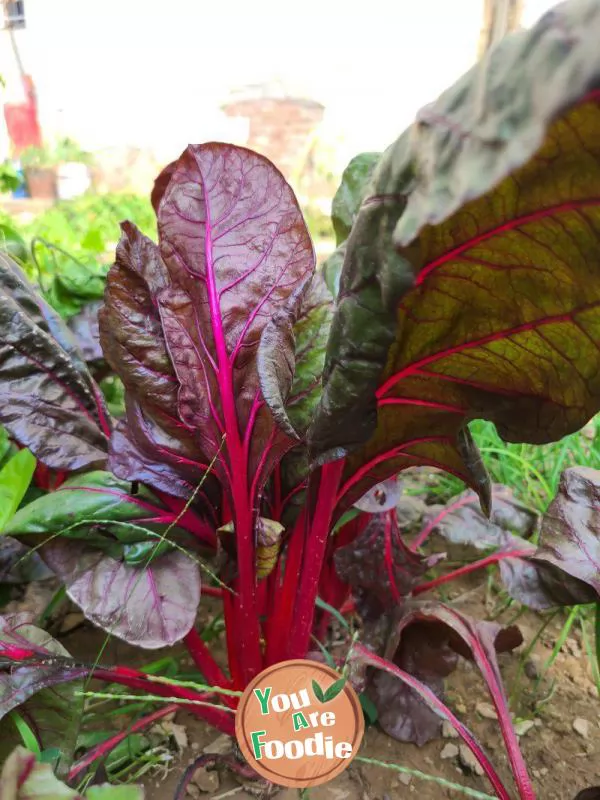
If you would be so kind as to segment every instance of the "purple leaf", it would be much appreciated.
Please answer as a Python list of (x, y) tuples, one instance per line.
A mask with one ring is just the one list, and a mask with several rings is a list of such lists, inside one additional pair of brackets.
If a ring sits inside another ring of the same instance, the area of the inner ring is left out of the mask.
[[(77, 681), (86, 674), (88, 670), (69, 662), (69, 655), (62, 645), (41, 629), (34, 626), (28, 613), (0, 616), (0, 719), (4, 718), (9, 712), (17, 708), (36, 735), (41, 748), (59, 747), (61, 754), (62, 769), (66, 769), (76, 744), (79, 720), (83, 709), (83, 698), (77, 696), (76, 691), (81, 688)], [(5, 758), (8, 749), (18, 743), (19, 737), (8, 722), (3, 721), (0, 754)], [(16, 648), (22, 655), (31, 654), (30, 662), (2, 662), (3, 657), (11, 658), (11, 648)]]
[(179, 160), (157, 210), (161, 253), (170, 273), (171, 286), (161, 291), (158, 300), (165, 338), (180, 386), (178, 401), (180, 420), (193, 428), (208, 459), (218, 452), (225, 432), (227, 441), (215, 470), (227, 487), (232, 481), (234, 471), (251, 482), (255, 492), (262, 485), (273, 463), (291, 443), (277, 429), (260, 391), (256, 360), (261, 334), (271, 318), (314, 272), (314, 255), (310, 239), (294, 194), (276, 168), (263, 157), (241, 148), (218, 144), (188, 147)]
[(52, 573), (44, 563), (37, 552), (32, 552), (23, 544), (9, 536), (3, 534), (0, 538), (0, 583), (16, 584), (42, 580), (52, 577)]
[(66, 586), (69, 597), (80, 607), (87, 619), (113, 635), (139, 647), (154, 649), (173, 644), (183, 638), (193, 626), (200, 598), (200, 579), (198, 567), (192, 558), (179, 551), (166, 554), (150, 560), (148, 564), (137, 566), (128, 565), (80, 542), (56, 539), (42, 546), (43, 558)]
[(27, 446), (40, 461), (49, 468), (68, 471), (101, 467), (106, 460), (107, 436), (110, 431), (110, 420), (99, 390), (89, 374), (66, 326), (24, 283), (22, 275), (4, 255), (0, 260), (0, 342), (3, 354), (0, 366), (0, 421), (20, 444)]
[(600, 594), (600, 471), (585, 467), (572, 467), (562, 473), (558, 491), (543, 519), (538, 549), (533, 560), (538, 568), (544, 588), (557, 604), (575, 604), (595, 602)]
[(382, 609), (389, 610), (395, 608), (403, 598), (407, 597), (423, 575), (437, 561), (439, 557), (426, 558), (411, 551), (404, 543), (398, 530), (393, 511), (384, 514), (374, 515), (360, 536), (350, 544), (339, 548), (334, 555), (336, 568), (340, 578), (350, 584), (356, 594), (364, 595), (372, 603), (373, 598), (377, 600)]
[(76, 340), (80, 351), (83, 357), (88, 364), (103, 360), (103, 353), (100, 346), (99, 331), (98, 312), (103, 305), (103, 301), (96, 301), (85, 305), (80, 312), (69, 319), (68, 326)]

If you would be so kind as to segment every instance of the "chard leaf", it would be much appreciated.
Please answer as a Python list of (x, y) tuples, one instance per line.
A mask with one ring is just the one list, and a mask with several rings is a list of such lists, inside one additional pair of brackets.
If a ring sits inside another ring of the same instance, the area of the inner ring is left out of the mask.
[(29, 450), (25, 448), (14, 454), (0, 470), (0, 532), (5, 532), (7, 524), (15, 514), (29, 486), (35, 470), (36, 460)]
[(17, 661), (0, 662), (0, 721), (1, 735), (0, 755), (5, 758), (10, 750), (21, 740), (7, 715), (16, 708), (25, 717), (36, 736), (41, 750), (57, 747), (60, 752), (59, 770), (63, 772), (68, 769), (76, 744), (80, 720), (83, 710), (83, 698), (76, 695), (81, 688), (80, 680), (88, 670), (69, 662), (69, 655), (62, 645), (41, 629), (34, 626), (29, 615), (22, 613), (0, 617), (0, 656), (11, 658), (11, 648), (17, 648), (22, 655), (30, 654), (32, 660), (21, 663)]
[(95, 301), (97, 302), (88, 303), (75, 315), (69, 319), (68, 326), (76, 340), (80, 351), (87, 364), (93, 364), (103, 360), (103, 353), (100, 344), (98, 314), (103, 305), (103, 301)]
[(130, 785), (113, 786), (106, 784), (91, 787), (83, 795), (68, 787), (55, 777), (50, 765), (37, 760), (35, 754), (19, 746), (11, 754), (4, 765), (0, 777), (0, 796), (5, 800), (64, 800), (123, 800), (143, 800), (144, 795), (142, 787)]
[(336, 569), (339, 576), (350, 585), (357, 596), (363, 596), (370, 606), (375, 600), (379, 605), (378, 612), (391, 610), (410, 594), (424, 573), (428, 571), (438, 558), (434, 557), (426, 558), (410, 550), (405, 544), (395, 523), (394, 511), (381, 514), (373, 515), (362, 533), (353, 542), (337, 549), (334, 557)]
[(332, 255), (327, 258), (322, 267), (323, 275), (328, 288), (334, 297), (338, 296), (340, 278), (346, 251), (345, 244), (357, 215), (372, 175), (381, 153), (362, 153), (352, 159), (344, 171), (341, 182), (332, 202), (332, 220), (336, 238), (336, 249)]
[[(62, 484), (60, 488), (54, 492), (43, 495), (19, 510), (12, 518), (4, 531), (14, 536), (44, 533), (57, 533), (76, 525), (84, 526), (87, 522), (91, 527), (97, 521), (104, 523), (108, 520), (119, 522), (142, 520), (146, 522), (162, 522), (165, 516), (157, 500), (146, 487), (140, 486), (137, 493), (132, 496), (130, 483), (120, 480), (107, 471), (96, 471), (83, 475), (73, 476)], [(85, 531), (80, 528), (72, 535), (85, 536)]]
[(178, 642), (188, 633), (194, 624), (200, 597), (200, 579), (198, 567), (192, 557), (178, 551), (147, 559), (141, 565), (132, 565), (87, 546), (83, 542), (55, 539), (43, 545), (42, 554), (44, 559), (66, 587), (68, 596), (79, 606), (87, 619), (113, 635), (135, 645), (148, 649), (155, 649)]
[(532, 561), (537, 568), (543, 587), (555, 604), (568, 605), (597, 602), (600, 592), (600, 471), (585, 467), (573, 467), (565, 470), (562, 474), (557, 494), (543, 518), (538, 548)]
[(0, 583), (17, 584), (21, 583), (25, 584), (50, 578), (54, 575), (44, 563), (37, 552), (31, 552), (25, 545), (9, 536), (3, 534), (0, 538)]
[[(276, 168), (265, 158), (242, 148), (219, 144), (189, 146), (179, 159), (157, 209), (161, 256), (168, 268), (171, 284), (159, 292), (158, 303), (165, 340), (179, 382), (178, 410), (181, 420), (192, 429), (208, 460), (217, 457), (215, 472), (229, 492), (232, 473), (248, 476), (254, 493), (262, 486), (273, 465), (290, 445), (289, 438), (279, 431), (262, 396), (256, 362), (261, 336), (269, 321), (314, 273), (314, 252), (295, 195)], [(231, 503), (235, 514), (241, 498)]]
[(102, 466), (106, 458), (107, 436), (110, 431), (110, 421), (100, 392), (90, 375), (66, 325), (27, 285), (20, 269), (5, 256), (0, 253), (0, 322), (2, 353), (0, 365), (0, 421), (17, 441), (31, 450), (48, 468), (71, 471)]
[(116, 262), (109, 272), (104, 306), (99, 315), (100, 341), (106, 358), (125, 386), (127, 415), (119, 424), (111, 440), (110, 468), (121, 478), (140, 481), (177, 496), (188, 496), (202, 478), (208, 462), (190, 428), (179, 421), (177, 402), (179, 384), (167, 349), (157, 305), (157, 293), (169, 285), (169, 276), (157, 246), (130, 223), (123, 223), (121, 239), (117, 248)]
[(353, 502), (375, 483), (410, 466), (433, 465), (458, 476), (477, 491), (486, 507), (490, 486), (464, 425), (474, 417), (492, 420), (506, 441), (550, 442), (580, 428), (600, 407), (600, 216), (600, 54), (596, 45), (600, 30), (600, 7), (592, 0), (563, 4), (529, 30), (505, 38), (494, 51), (419, 115), (416, 124), (382, 155), (349, 237), (337, 308), (328, 348), (322, 399), (310, 432), (311, 455), (317, 463), (349, 453), (340, 491), (340, 511)]

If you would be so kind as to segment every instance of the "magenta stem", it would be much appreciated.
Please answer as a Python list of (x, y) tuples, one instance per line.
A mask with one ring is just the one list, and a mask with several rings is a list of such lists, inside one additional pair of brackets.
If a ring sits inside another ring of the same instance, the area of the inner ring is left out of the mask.
[(501, 551), (459, 568), (425, 583), (421, 584), (414, 588), (412, 594), (416, 596), (425, 592), (430, 591), (442, 585), (455, 580), (460, 577), (498, 562), (506, 558), (521, 558), (531, 555), (532, 550), (514, 550), (510, 551)]

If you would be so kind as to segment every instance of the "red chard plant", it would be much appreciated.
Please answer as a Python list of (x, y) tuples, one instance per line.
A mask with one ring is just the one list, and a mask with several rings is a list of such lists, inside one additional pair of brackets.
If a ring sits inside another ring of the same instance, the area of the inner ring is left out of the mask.
[[(152, 197), (157, 220), (158, 244), (125, 221), (98, 320), (103, 358), (125, 386), (126, 414), (114, 422), (70, 332), (7, 255), (0, 255), (0, 420), (16, 443), (35, 454), (42, 494), (16, 512), (1, 532), (36, 550), (89, 621), (128, 643), (152, 650), (183, 641), (206, 683), (196, 687), (119, 665), (79, 662), (22, 614), (0, 617), (0, 716), (21, 707), (43, 747), (58, 747), (57, 775), (74, 782), (116, 743), (111, 739), (73, 765), (82, 681), (91, 677), (154, 697), (170, 698), (223, 732), (232, 735), (238, 694), (263, 669), (282, 660), (305, 657), (326, 640), (329, 620), (355, 609), (361, 617), (360, 639), (348, 653), (352, 681), (376, 709), (380, 726), (397, 740), (423, 743), (438, 735), (443, 718), (452, 724), (479, 761), (499, 798), (514, 797), (473, 735), (443, 702), (443, 683), (461, 656), (476, 662), (491, 693), (520, 799), (536, 797), (512, 725), (496, 655), (522, 643), (518, 629), (474, 620), (429, 595), (440, 585), (494, 562), (510, 596), (536, 609), (599, 600), (600, 472), (576, 468), (567, 470), (534, 544), (529, 540), (538, 524), (503, 487), (492, 486), (468, 426), (475, 418), (493, 421), (504, 440), (547, 444), (577, 430), (600, 410), (600, 9), (593, 0), (572, 0), (544, 16), (532, 30), (511, 35), (429, 107), (384, 154), (361, 154), (349, 164), (332, 208), (338, 249), (320, 271), (295, 194), (275, 166), (256, 152), (222, 143), (191, 145), (157, 177)], [(412, 540), (397, 523), (398, 476), (405, 468), (433, 466), (462, 479), (468, 490)], [(202, 594), (222, 601), (228, 666), (220, 666), (195, 625)], [(427, 577), (444, 556), (422, 551), (433, 530), (482, 552), (480, 559), (453, 572)], [(12, 732), (3, 737), (3, 752), (19, 742)], [(136, 727), (154, 723), (157, 711)]]

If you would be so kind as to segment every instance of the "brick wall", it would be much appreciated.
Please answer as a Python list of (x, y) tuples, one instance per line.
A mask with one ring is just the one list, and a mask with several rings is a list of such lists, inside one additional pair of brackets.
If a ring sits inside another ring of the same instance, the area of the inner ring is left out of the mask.
[(313, 135), (322, 119), (324, 107), (315, 101), (282, 97), (259, 96), (232, 100), (223, 106), (223, 111), (227, 116), (248, 119), (249, 130), (247, 146), (268, 157), (292, 183), (297, 182), (300, 174), (306, 167), (313, 144)]

